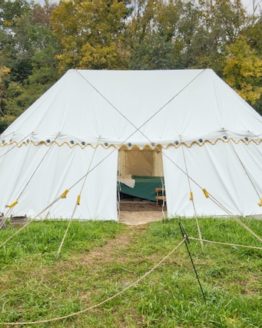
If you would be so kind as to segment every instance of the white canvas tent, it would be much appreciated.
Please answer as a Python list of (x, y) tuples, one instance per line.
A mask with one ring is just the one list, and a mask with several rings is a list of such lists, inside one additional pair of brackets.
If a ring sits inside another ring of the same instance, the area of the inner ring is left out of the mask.
[[(124, 146), (128, 149), (161, 149), (167, 199), (168, 216), (221, 215), (262, 215), (262, 152), (262, 118), (242, 99), (210, 69), (202, 70), (130, 71), (110, 71), (70, 70), (27, 110), (0, 136), (0, 211), (8, 215), (26, 215), (33, 218), (71, 218), (106, 220), (117, 220), (117, 178), (119, 149)], [(207, 199), (202, 191), (204, 187), (210, 195)]]

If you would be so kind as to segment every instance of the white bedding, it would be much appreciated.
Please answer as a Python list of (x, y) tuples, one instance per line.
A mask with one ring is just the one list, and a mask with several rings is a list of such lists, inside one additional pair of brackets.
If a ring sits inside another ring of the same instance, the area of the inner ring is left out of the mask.
[(131, 188), (134, 188), (135, 186), (135, 179), (133, 179), (131, 175), (127, 175), (129, 176), (118, 177), (118, 181), (121, 183), (122, 183)]

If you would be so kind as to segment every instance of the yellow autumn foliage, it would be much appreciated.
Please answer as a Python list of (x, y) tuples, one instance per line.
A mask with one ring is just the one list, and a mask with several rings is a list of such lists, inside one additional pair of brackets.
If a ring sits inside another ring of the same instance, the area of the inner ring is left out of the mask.
[(124, 2), (113, 0), (109, 1), (97, 0), (85, 0), (79, 1), (62, 1), (53, 12), (52, 17), (52, 28), (61, 46), (62, 51), (57, 56), (61, 72), (69, 67), (94, 68), (100, 69), (103, 68), (112, 68), (121, 67), (121, 63), (125, 61), (124, 51), (122, 45), (124, 38), (124, 19), (127, 9)]
[(262, 97), (262, 87), (261, 83), (262, 79), (262, 59), (249, 45), (247, 41), (244, 37), (241, 37), (232, 44), (227, 48), (228, 54), (226, 58), (224, 69), (224, 76), (227, 82), (246, 100), (253, 104)]

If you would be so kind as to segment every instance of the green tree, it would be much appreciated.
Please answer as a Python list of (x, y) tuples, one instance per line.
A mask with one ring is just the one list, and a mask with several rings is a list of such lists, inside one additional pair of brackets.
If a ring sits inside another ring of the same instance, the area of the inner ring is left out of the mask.
[[(249, 46), (255, 51), (256, 55), (260, 58), (262, 58), (262, 15), (258, 16), (252, 16), (251, 19), (251, 24), (248, 25), (246, 29), (242, 32), (242, 34), (245, 38)], [(256, 102), (252, 104), (262, 115), (262, 93), (260, 97), (260, 98), (256, 100)], [(260, 85), (262, 84), (260, 80)]]
[(127, 35), (130, 57), (129, 64), (129, 68), (134, 69), (158, 69), (177, 68), (177, 58), (181, 50), (181, 42), (175, 38), (175, 34), (182, 11), (182, 2), (180, 1), (166, 3), (168, 2), (150, 0), (145, 2), (139, 1), (136, 6), (131, 20), (128, 24)]
[(255, 15), (248, 16), (239, 0), (155, 0), (61, 0), (58, 5), (51, 5), (46, 0), (44, 6), (24, 0), (0, 0), (0, 107), (1, 123), (5, 125), (17, 116), (37, 98), (68, 68), (113, 69), (139, 69), (212, 68), (232, 86), (258, 110), (262, 113), (261, 75), (262, 42), (262, 18)]
[(44, 7), (33, 3), (29, 5), (27, 1), (18, 0), (16, 1), (5, 1), (1, 3), (1, 24), (0, 33), (1, 41), (0, 56), (1, 60), (10, 70), (9, 82), (2, 103), (3, 112), (8, 115), (14, 118), (24, 110), (54, 82), (58, 75), (57, 73), (55, 55), (58, 49), (56, 40), (50, 28), (50, 16), (55, 6), (50, 6), (47, 1)]
[(228, 54), (226, 58), (224, 69), (224, 76), (226, 80), (241, 96), (252, 104), (254, 104), (261, 98), (262, 94), (262, 57), (257, 55), (255, 51), (251, 48), (247, 41), (245, 37), (241, 36), (233, 43), (227, 47)]
[(10, 73), (10, 69), (4, 66), (0, 66), (0, 115), (1, 117), (4, 113), (3, 112), (2, 106), (3, 108), (3, 100), (5, 97), (6, 90), (7, 86), (7, 77), (8, 77)]
[(221, 74), (223, 70), (226, 46), (230, 43), (234, 41), (246, 24), (245, 12), (239, 0), (229, 1), (231, 0), (199, 1), (198, 5), (195, 1), (163, 1), (150, 0), (142, 2), (139, 1), (131, 22), (128, 25), (130, 50), (130, 68), (181, 68), (204, 67), (211, 67)]
[(52, 26), (56, 36), (61, 46), (61, 51), (57, 57), (59, 63), (60, 71), (74, 67), (79, 67), (99, 69), (108, 68), (125, 68), (127, 56), (124, 45), (124, 41), (125, 21), (128, 11), (125, 1), (110, 0), (106, 1), (102, 0), (77, 0), (73, 1), (61, 1), (59, 5), (54, 11), (52, 17)]

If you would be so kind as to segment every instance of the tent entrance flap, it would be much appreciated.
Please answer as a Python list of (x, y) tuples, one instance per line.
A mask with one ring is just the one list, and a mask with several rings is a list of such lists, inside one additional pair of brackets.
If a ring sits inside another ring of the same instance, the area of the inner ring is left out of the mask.
[(163, 171), (162, 158), (162, 154), (161, 150), (135, 149), (130, 150), (124, 149), (120, 149), (119, 154), (118, 172), (119, 188), (120, 193), (127, 196), (139, 198), (151, 201), (156, 201), (157, 190), (164, 188)]

